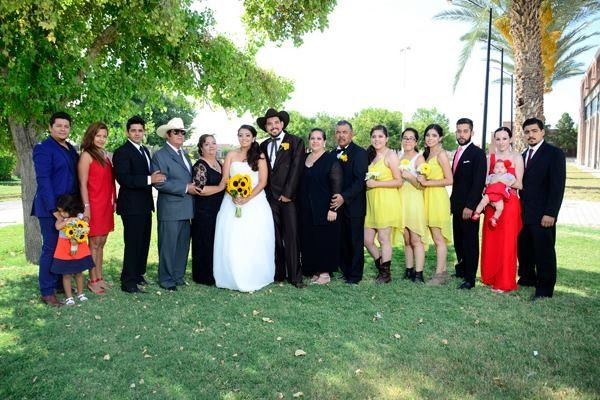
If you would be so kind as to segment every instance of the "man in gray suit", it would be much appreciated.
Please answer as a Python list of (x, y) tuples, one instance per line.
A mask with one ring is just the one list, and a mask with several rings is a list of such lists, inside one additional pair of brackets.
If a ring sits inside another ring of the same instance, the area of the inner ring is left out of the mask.
[(155, 185), (158, 192), (157, 208), (158, 228), (159, 278), (159, 285), (167, 290), (176, 291), (178, 286), (186, 284), (184, 278), (190, 243), (190, 221), (193, 217), (193, 195), (200, 194), (192, 181), (192, 164), (186, 153), (182, 149), (186, 131), (183, 122), (180, 118), (174, 118), (165, 125), (160, 126), (157, 130), (158, 135), (166, 139), (166, 144), (152, 156), (153, 171), (157, 171), (166, 176), (166, 180)]

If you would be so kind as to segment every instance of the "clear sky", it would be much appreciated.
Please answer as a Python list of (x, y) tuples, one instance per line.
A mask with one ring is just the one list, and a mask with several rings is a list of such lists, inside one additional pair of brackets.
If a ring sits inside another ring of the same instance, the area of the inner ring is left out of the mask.
[[(451, 122), (465, 115), (474, 120), (476, 135), (480, 135), (482, 126), (485, 70), (485, 53), (483, 46), (474, 52), (455, 91), (452, 86), (461, 47), (460, 36), (469, 30), (466, 24), (433, 20), (434, 15), (453, 6), (444, 0), (338, 0), (338, 4), (329, 17), (329, 29), (307, 35), (302, 46), (295, 48), (290, 43), (282, 46), (268, 45), (259, 51), (257, 58), (258, 64), (294, 81), (295, 90), (283, 108), (298, 111), (308, 116), (323, 112), (348, 118), (365, 107), (378, 107), (402, 111), (409, 117), (419, 107), (436, 107), (448, 116)], [(568, 112), (577, 124), (579, 117), (579, 88), (582, 77), (578, 76), (556, 84), (553, 91), (545, 96), (545, 110), (547, 123), (555, 125), (563, 112)], [(241, 119), (218, 110), (204, 108), (194, 123), (198, 133), (215, 133), (219, 143), (236, 143), (236, 130), (241, 123), (253, 122), (257, 116), (244, 115)], [(244, 28), (241, 23), (242, 2), (237, 0), (209, 0), (202, 2), (214, 10), (218, 31), (226, 34), (242, 47), (244, 42)], [(495, 129), (499, 121), (499, 84), (490, 84), (488, 120), (488, 131)], [(510, 120), (510, 85), (504, 85), (503, 120)], [(598, 48), (579, 56), (587, 68)], [(491, 81), (499, 77), (499, 70), (491, 69)], [(595, 30), (600, 30), (600, 22), (595, 25)]]

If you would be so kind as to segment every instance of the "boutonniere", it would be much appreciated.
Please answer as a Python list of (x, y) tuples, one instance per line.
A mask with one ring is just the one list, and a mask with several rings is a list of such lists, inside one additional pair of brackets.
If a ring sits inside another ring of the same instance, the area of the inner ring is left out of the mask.
[(343, 153), (344, 154), (341, 154), (339, 158), (342, 162), (346, 162), (348, 161), (348, 157), (347, 154)]
[(289, 143), (285, 142), (283, 142), (282, 144), (281, 142), (281, 146), (285, 151), (289, 150), (289, 145), (290, 147)]

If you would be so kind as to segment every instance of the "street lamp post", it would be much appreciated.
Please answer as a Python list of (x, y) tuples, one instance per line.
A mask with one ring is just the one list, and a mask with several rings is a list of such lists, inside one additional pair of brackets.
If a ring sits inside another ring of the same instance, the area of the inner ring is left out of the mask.
[[(482, 130), (482, 149), (486, 150), (485, 149), (486, 142), (487, 120), (488, 106), (489, 84), (490, 62), (491, 39), (492, 25), (493, 14), (493, 10), (490, 6), (489, 11), (488, 29), (487, 42), (486, 72), (484, 95), (483, 125)], [(479, 4), (472, 0), (464, 0), (482, 9), (486, 7)], [(450, 5), (454, 2), (451, 0), (446, 0)]]
[(401, 128), (403, 132), (405, 128), (406, 113), (404, 109), (406, 104), (405, 105), (406, 93), (406, 83), (407, 67), (407, 63), (408, 51), (412, 49), (410, 46), (406, 46), (400, 49), (400, 54), (403, 58), (403, 66), (402, 91), (401, 98), (402, 100), (401, 105), (402, 121)]

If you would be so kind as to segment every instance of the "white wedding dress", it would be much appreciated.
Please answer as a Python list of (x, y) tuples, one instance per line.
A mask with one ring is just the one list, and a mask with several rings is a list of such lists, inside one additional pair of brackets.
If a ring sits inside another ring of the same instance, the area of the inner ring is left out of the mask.
[[(242, 217), (235, 217), (236, 207), (230, 195), (226, 194), (223, 199), (217, 218), (214, 246), (213, 272), (217, 287), (224, 288), (246, 292), (258, 290), (273, 282), (275, 269), (274, 257), (275, 251), (274, 223), (271, 209), (263, 190), (257, 196), (242, 206)], [(258, 171), (252, 171), (247, 162), (233, 161), (230, 167), (230, 178), (239, 173), (251, 175), (253, 188), (257, 185), (259, 177)]]

